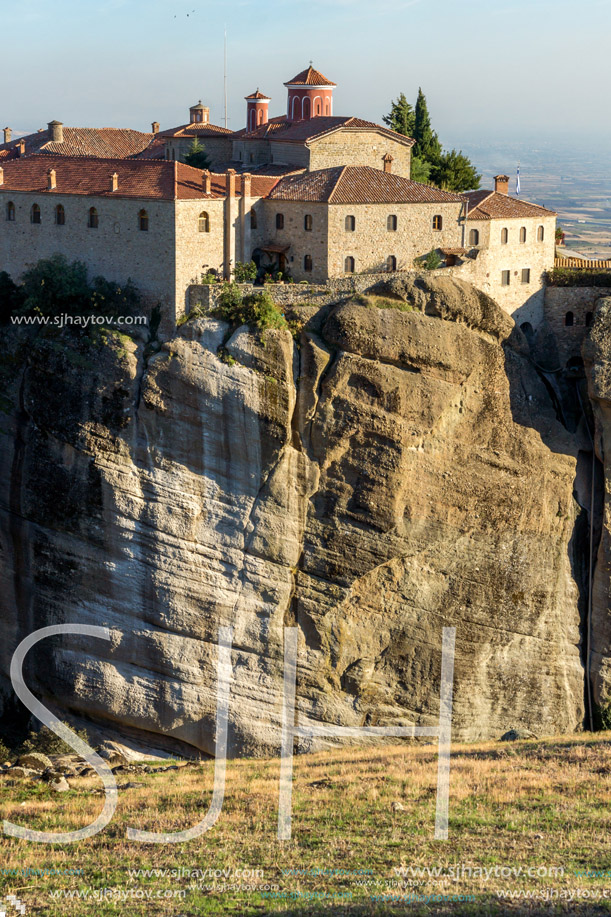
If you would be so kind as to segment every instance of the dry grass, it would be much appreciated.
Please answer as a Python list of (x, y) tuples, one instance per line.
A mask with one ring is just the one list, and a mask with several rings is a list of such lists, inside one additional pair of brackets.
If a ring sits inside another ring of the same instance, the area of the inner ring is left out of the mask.
[[(81, 877), (2, 875), (3, 894), (14, 893), (26, 903), (28, 915), (128, 915), (267, 914), (401, 914), (608, 913), (605, 900), (593, 905), (591, 894), (607, 889), (611, 906), (611, 733), (542, 741), (453, 747), (449, 842), (434, 842), (436, 751), (433, 746), (412, 745), (332, 751), (295, 759), (293, 840), (281, 844), (276, 838), (279, 763), (275, 760), (241, 760), (228, 763), (226, 798), (218, 824), (200, 839), (187, 844), (150, 847), (126, 841), (126, 826), (156, 831), (179, 831), (199, 821), (207, 811), (212, 787), (213, 763), (163, 773), (128, 776), (144, 786), (123, 791), (112, 824), (95, 838), (76, 845), (38, 845), (7, 838), (2, 839), (2, 869), (83, 869)], [(97, 788), (96, 779), (74, 780), (71, 792), (58, 796), (39, 783), (13, 782), (2, 777), (2, 817), (34, 829), (67, 830), (88, 824), (101, 809), (101, 797), (85, 791)], [(473, 867), (563, 867), (564, 874), (551, 877), (417, 877), (402, 879), (396, 867), (451, 868), (461, 864)], [(165, 875), (130, 877), (128, 869), (263, 869), (263, 878), (203, 879)], [(582, 888), (591, 896), (568, 905), (562, 898), (525, 904), (497, 899), (498, 889), (543, 891), (552, 888), (563, 894)], [(371, 895), (475, 895), (475, 902), (376, 902)], [(343, 870), (350, 875), (290, 875), (281, 870)], [(88, 893), (89, 899), (50, 897), (61, 890)], [(609, 871), (609, 877), (587, 878), (575, 873), (584, 869)], [(264, 898), (265, 886), (275, 886), (288, 897)], [(185, 890), (185, 899), (141, 897)], [(226, 885), (263, 885), (263, 889), (222, 888)], [(114, 889), (100, 900), (100, 889)]]

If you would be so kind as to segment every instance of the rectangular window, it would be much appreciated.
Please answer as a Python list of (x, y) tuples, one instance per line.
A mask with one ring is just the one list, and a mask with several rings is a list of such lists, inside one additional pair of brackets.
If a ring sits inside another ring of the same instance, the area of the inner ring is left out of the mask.
[(506, 270), (507, 271), (502, 271), (502, 278), (501, 280), (502, 286), (509, 286), (510, 284), (510, 271)]
[(521, 282), (524, 284), (529, 284), (530, 282), (530, 269), (522, 269), (521, 276)]

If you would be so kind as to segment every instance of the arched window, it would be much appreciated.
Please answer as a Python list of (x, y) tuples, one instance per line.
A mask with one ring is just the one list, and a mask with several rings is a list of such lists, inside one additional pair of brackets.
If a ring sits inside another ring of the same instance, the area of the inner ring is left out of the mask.
[(208, 212), (204, 211), (200, 213), (198, 220), (198, 231), (204, 233), (210, 232), (210, 220)]
[(345, 219), (345, 231), (350, 232), (355, 231), (355, 227), (356, 223), (354, 215), (348, 215)]
[(345, 273), (355, 273), (355, 260), (353, 256), (348, 256), (345, 258), (345, 262), (344, 269)]
[(321, 114), (321, 100), (317, 98), (316, 103), (316, 115), (320, 116)]
[(308, 120), (311, 116), (311, 102), (309, 97), (304, 97), (302, 101), (302, 116), (303, 120)]
[(252, 209), (250, 211), (250, 228), (252, 229), (256, 229), (257, 227), (257, 216), (256, 212)]
[(175, 152), (173, 149), (171, 152), (171, 158), (174, 162), (175, 158)]
[(330, 104), (328, 98), (325, 102), (325, 116), (329, 116), (330, 114)]
[(586, 327), (590, 327), (592, 323), (593, 319), (593, 313), (591, 312), (587, 312), (585, 318), (585, 323)]
[(16, 218), (15, 207), (14, 203), (11, 201), (6, 204), (6, 221), (15, 221)]
[(545, 232), (544, 228), (541, 224), (538, 228), (537, 233), (537, 240), (540, 242), (544, 241)]
[(507, 244), (508, 242), (508, 229), (504, 227), (501, 231), (501, 244)]
[(148, 231), (149, 227), (149, 219), (147, 211), (143, 209), (139, 213), (138, 222), (139, 220), (139, 227), (140, 231)]
[(311, 255), (306, 255), (304, 258), (304, 271), (308, 272), (312, 272), (313, 263)]
[(520, 243), (526, 243), (527, 233), (526, 227), (521, 227), (520, 232)]
[(469, 244), (476, 246), (479, 244), (479, 232), (476, 228), (469, 231)]
[(61, 226), (65, 225), (65, 210), (63, 205), (58, 204), (55, 209), (55, 224)]
[(389, 215), (387, 218), (387, 231), (397, 231), (397, 215)]
[(280, 230), (284, 229), (284, 214), (282, 213), (277, 213), (276, 216), (276, 230)]
[(31, 224), (41, 224), (41, 211), (39, 205), (33, 203), (31, 210)]
[(95, 207), (91, 207), (89, 211), (88, 218), (88, 227), (97, 229), (99, 225), (99, 220), (98, 213)]
[(566, 313), (564, 322), (565, 326), (570, 327), (574, 325), (574, 315), (572, 311), (570, 311)]
[(304, 227), (305, 231), (312, 231), (313, 225), (313, 219), (311, 215), (307, 214), (304, 218)]
[(395, 256), (391, 255), (387, 259), (386, 263), (388, 272), (393, 272), (397, 270), (397, 260)]
[(433, 216), (433, 220), (432, 225), (433, 230), (439, 231), (442, 230), (443, 222), (442, 215), (437, 214)]

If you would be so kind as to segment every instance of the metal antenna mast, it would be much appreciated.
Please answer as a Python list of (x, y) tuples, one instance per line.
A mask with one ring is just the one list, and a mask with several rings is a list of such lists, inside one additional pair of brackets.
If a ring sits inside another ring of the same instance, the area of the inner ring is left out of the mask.
[(228, 106), (227, 83), (227, 30), (225, 25), (224, 36), (224, 125), (226, 129), (228, 126)]

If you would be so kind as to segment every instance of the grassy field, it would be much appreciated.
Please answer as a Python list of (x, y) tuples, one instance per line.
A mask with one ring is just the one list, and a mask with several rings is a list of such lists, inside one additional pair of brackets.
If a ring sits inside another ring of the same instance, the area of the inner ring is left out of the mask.
[[(160, 773), (116, 776), (119, 785), (129, 780), (142, 785), (121, 791), (115, 818), (101, 834), (75, 845), (40, 845), (5, 837), (0, 842), (2, 895), (15, 894), (26, 906), (26, 915), (153, 915), (280, 914), (299, 915), (611, 913), (611, 732), (538, 741), (454, 746), (452, 756), (449, 841), (435, 842), (436, 747), (410, 744), (332, 751), (295, 759), (292, 840), (282, 843), (276, 839), (279, 765), (277, 760), (241, 760), (228, 763), (225, 803), (217, 824), (201, 838), (186, 844), (155, 846), (127, 842), (126, 827), (175, 832), (197, 823), (208, 810), (213, 778), (213, 762)], [(1, 779), (2, 818), (33, 829), (68, 830), (88, 824), (101, 810), (97, 778), (73, 779), (71, 791), (59, 795), (40, 782)]]

